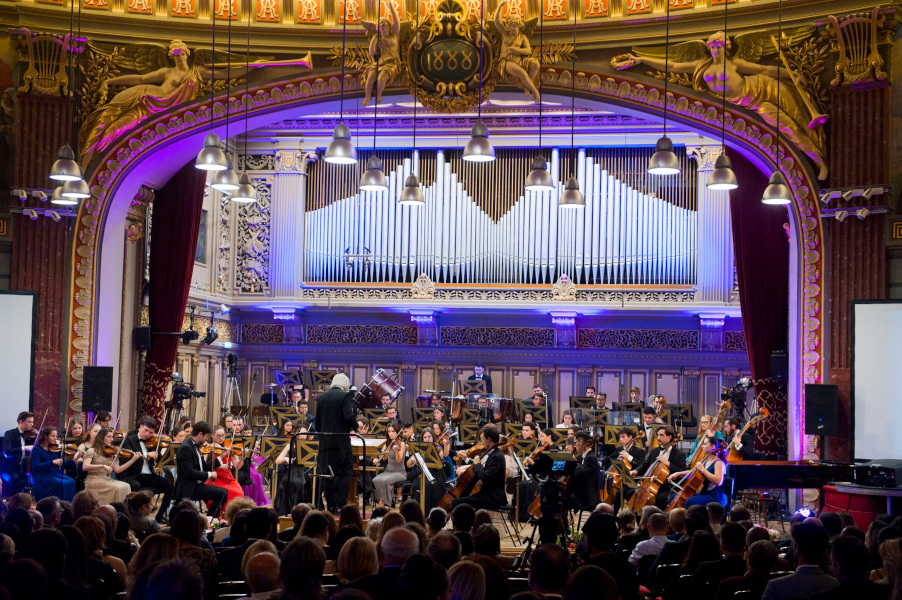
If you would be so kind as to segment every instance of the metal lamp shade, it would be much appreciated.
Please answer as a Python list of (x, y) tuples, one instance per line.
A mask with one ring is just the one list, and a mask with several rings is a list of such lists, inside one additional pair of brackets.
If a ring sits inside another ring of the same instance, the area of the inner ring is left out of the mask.
[(559, 201), (559, 207), (571, 209), (578, 208), (585, 208), (585, 203), (584, 196), (580, 190), (578, 182), (575, 176), (571, 176), (568, 180), (564, 191), (561, 195)]
[(547, 168), (547, 163), (542, 155), (537, 155), (533, 160), (531, 166), (531, 170), (526, 180), (525, 189), (536, 192), (551, 191), (554, 187), (554, 183), (550, 174)]
[(388, 183), (383, 170), (383, 166), (380, 159), (375, 155), (371, 155), (367, 161), (366, 165), (367, 169), (362, 175), (359, 186), (361, 190), (373, 192), (380, 192), (388, 190)]
[(78, 204), (78, 200), (74, 198), (67, 198), (62, 195), (63, 187), (62, 185), (58, 185), (54, 190), (50, 198), (51, 204), (63, 206), (73, 206)]
[(91, 194), (89, 186), (82, 178), (76, 181), (66, 181), (61, 187), (61, 195), (66, 198), (76, 200), (90, 198)]
[(237, 190), (232, 193), (231, 200), (238, 203), (252, 203), (257, 201), (257, 194), (255, 189), (248, 174), (245, 171), (239, 178), (239, 185)]
[(650, 160), (647, 173), (657, 175), (672, 175), (680, 173), (680, 167), (679, 160), (674, 153), (672, 141), (666, 136), (662, 136), (656, 143), (655, 152)]
[(219, 136), (211, 132), (205, 137), (204, 147), (198, 154), (195, 164), (196, 168), (202, 170), (211, 170), (216, 171), (228, 169), (227, 157), (220, 147), (221, 142)]
[(768, 185), (765, 190), (762, 197), (762, 203), (766, 204), (779, 205), (789, 204), (791, 201), (791, 192), (786, 183), (785, 177), (778, 169), (770, 176)]
[(462, 157), (463, 160), (471, 162), (487, 162), (495, 160), (496, 157), (494, 149), (491, 143), (488, 139), (489, 134), (486, 126), (479, 120), (473, 127), (471, 131), (471, 138), (466, 145)]
[(417, 176), (415, 174), (411, 174), (406, 180), (405, 187), (402, 191), (399, 198), (400, 205), (419, 206), (425, 203), (423, 192), (420, 188), (420, 183)]
[(58, 181), (77, 181), (82, 179), (82, 172), (79, 166), (75, 160), (74, 152), (68, 144), (64, 144), (59, 150), (57, 159), (52, 166), (49, 178)]
[(736, 176), (732, 169), (732, 165), (730, 160), (724, 151), (715, 161), (715, 168), (710, 174), (706, 185), (708, 189), (728, 191), (739, 188)]
[(230, 168), (229, 168), (215, 172), (212, 179), (211, 187), (225, 194), (230, 194), (239, 189), (240, 181), (238, 175)]
[(324, 158), (325, 162), (335, 164), (357, 164), (357, 158), (356, 149), (351, 141), (351, 136), (350, 131), (344, 123), (339, 123), (336, 127), (333, 133), (333, 139), (327, 148)]

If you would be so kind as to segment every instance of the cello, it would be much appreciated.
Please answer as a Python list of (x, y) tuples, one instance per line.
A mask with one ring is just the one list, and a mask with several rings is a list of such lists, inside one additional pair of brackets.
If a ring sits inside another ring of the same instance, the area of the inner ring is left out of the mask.
[[(607, 485), (603, 486), (600, 492), (601, 502), (608, 503), (613, 503), (621, 489), (621, 478), (616, 469), (612, 467), (608, 472), (606, 479), (609, 479), (611, 484), (611, 491), (609, 495), (607, 492)], [(633, 445), (640, 439), (644, 440), (646, 436), (645, 431), (640, 429), (634, 439)], [(627, 472), (632, 470), (631, 460), (628, 458), (622, 459)], [(627, 449), (621, 446), (621, 451)]]
[[(452, 503), (455, 498), (478, 493), (481, 488), (481, 480), (476, 479), (476, 474), (472, 465), (458, 477), (454, 487), (446, 493), (438, 503), (438, 506), (450, 512)], [(503, 435), (497, 447), (503, 453), (507, 452), (516, 442), (516, 440), (507, 441), (506, 437)], [(474, 450), (478, 448), (479, 452), (486, 450), (483, 445), (477, 444), (467, 451), (468, 457), (471, 458), (477, 454)]]
[(737, 442), (741, 442), (742, 436), (752, 427), (769, 417), (769, 413), (768, 409), (764, 407), (760, 407), (758, 414), (749, 421), (738, 434), (735, 435), (728, 446), (727, 457), (727, 463), (743, 462), (743, 458), (739, 450), (735, 446)]
[(658, 460), (659, 457), (682, 440), (682, 434), (676, 434), (669, 444), (662, 448), (661, 452), (643, 476), (643, 480), (629, 501), (628, 508), (638, 513), (644, 506), (655, 503), (656, 496), (661, 487), (665, 484), (670, 471), (669, 467)]
[[(711, 480), (706, 474), (707, 468), (704, 463), (705, 456), (714, 456), (723, 463), (722, 459), (717, 455), (725, 450), (725, 446), (722, 440), (715, 439), (715, 444), (709, 448), (708, 452), (698, 460), (695, 464), (682, 478), (679, 483), (672, 482), (673, 487), (679, 490), (669, 502), (665, 511), (669, 511), (675, 508), (680, 508), (684, 507), (688, 500), (696, 494), (702, 493), (704, 488)], [(725, 471), (726, 467), (724, 462), (723, 468)]]
[[(715, 415), (709, 430), (718, 431), (723, 427), (723, 424), (731, 408), (731, 405), (729, 401), (724, 401), (720, 406), (719, 412)], [(690, 467), (694, 467), (703, 456), (701, 453), (701, 444), (700, 441), (687, 462)], [(698, 432), (698, 436), (707, 435), (707, 432)]]

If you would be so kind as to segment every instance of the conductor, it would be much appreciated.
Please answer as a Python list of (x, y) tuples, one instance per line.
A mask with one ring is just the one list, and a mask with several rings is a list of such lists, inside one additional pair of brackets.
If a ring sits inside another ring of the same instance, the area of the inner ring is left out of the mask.
[(350, 380), (346, 374), (338, 373), (333, 377), (330, 389), (318, 398), (315, 422), (316, 431), (323, 433), (319, 440), (318, 467), (320, 474), (327, 474), (330, 466), (334, 477), (330, 479), (323, 479), (326, 506), (333, 514), (337, 514), (346, 502), (353, 467), (351, 441), (348, 432), (357, 430), (356, 413), (356, 406), (353, 393), (349, 392)]

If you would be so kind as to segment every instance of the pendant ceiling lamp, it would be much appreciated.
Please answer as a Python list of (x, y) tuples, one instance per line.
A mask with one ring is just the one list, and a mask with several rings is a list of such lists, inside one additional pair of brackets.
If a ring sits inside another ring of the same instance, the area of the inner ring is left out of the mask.
[[(212, 179), (211, 187), (219, 191), (224, 194), (229, 195), (238, 190), (240, 182), (238, 175), (234, 172), (231, 158), (227, 156), (227, 168), (223, 170), (219, 170), (214, 172)], [(231, 5), (229, 5), (227, 54), (228, 54), (225, 80), (227, 83), (231, 81), (230, 73), (231, 59), (232, 24)], [(227, 145), (230, 138), (229, 133), (229, 112), (230, 98), (227, 98), (226, 115), (226, 137)]]
[(62, 206), (73, 206), (78, 204), (78, 199), (63, 196), (62, 193), (64, 184), (58, 184), (55, 188), (50, 198), (51, 204)]
[(667, 113), (669, 77), (668, 73), (669, 61), (669, 22), (670, 2), (666, 0), (665, 25), (665, 58), (664, 81), (664, 103), (663, 126), (663, 135), (656, 143), (655, 152), (649, 162), (647, 173), (657, 175), (672, 175), (680, 173), (680, 166), (679, 161), (674, 152), (672, 142), (667, 136)]
[(577, 152), (575, 146), (575, 82), (576, 78), (575, 61), (577, 5), (575, 1), (572, 3), (573, 17), (573, 45), (574, 51), (572, 55), (571, 70), (571, 163), (571, 175), (567, 182), (559, 200), (559, 207), (570, 209), (577, 209), (585, 207), (585, 198), (580, 190), (576, 175)]
[[(361, 190), (373, 192), (388, 192), (388, 182), (383, 170), (383, 166), (381, 161), (376, 154), (378, 110), (378, 98), (374, 106), (373, 131), (373, 153), (367, 160), (365, 172), (362, 174), (359, 186)], [(378, 87), (379, 64), (379, 60), (381, 53), (381, 28), (377, 27), (376, 33), (377, 39), (377, 51), (375, 65), (377, 80), (376, 84)], [(381, 0), (377, 6), (377, 15), (381, 15)]]
[(346, 40), (348, 2), (344, 2), (344, 12), (342, 36), (341, 74), (340, 93), (340, 120), (333, 133), (333, 138), (326, 150), (324, 157), (325, 162), (335, 164), (357, 164), (357, 159), (356, 149), (351, 141), (350, 131), (344, 122), (343, 115), (343, 107), (345, 72), (345, 62)]
[(421, 206), (425, 204), (424, 197), (416, 171), (419, 163), (416, 144), (417, 140), (417, 106), (418, 102), (416, 93), (417, 87), (415, 79), (413, 98), (414, 102), (413, 123), (412, 157), (411, 164), (411, 174), (406, 178), (405, 186), (400, 195), (399, 199), (399, 203), (403, 205), (414, 206)]
[(195, 164), (196, 169), (214, 171), (224, 170), (228, 168), (227, 159), (220, 147), (221, 141), (218, 135), (214, 133), (213, 129), (214, 119), (215, 81), (215, 64), (216, 36), (215, 31), (216, 11), (212, 10), (212, 54), (210, 71), (211, 75), (210, 133), (206, 136), (202, 150), (198, 154)]
[(722, 150), (715, 162), (715, 167), (708, 177), (706, 188), (713, 190), (729, 191), (738, 188), (738, 184), (736, 176), (732, 169), (732, 164), (726, 152), (725, 139), (725, 129), (726, 113), (725, 108), (726, 98), (726, 68), (728, 44), (728, 30), (727, 26), (728, 12), (728, 2), (724, 1), (724, 37), (722, 50), (723, 66), (723, 78), (721, 83), (724, 87), (722, 91)]
[[(82, 171), (76, 160), (76, 154), (67, 142), (58, 149), (57, 159), (52, 165), (49, 178), (57, 182), (72, 182), (83, 181)], [(70, 28), (69, 35), (65, 40), (65, 50), (67, 54), (67, 61), (68, 81), (66, 91), (66, 104), (65, 117), (66, 137), (70, 138), (71, 129), (70, 108), (73, 98), (74, 92), (77, 88), (74, 83), (72, 63), (73, 47), (77, 48), (78, 38), (73, 41), (74, 25), (74, 1), (70, 5)], [(90, 197), (89, 191), (87, 196), (72, 196), (72, 199)], [(79, 14), (82, 8), (79, 3)], [(74, 91), (70, 93), (70, 85)], [(80, 28), (80, 13), (79, 15), (79, 30)], [(87, 189), (86, 183), (83, 189)]]
[(544, 54), (543, 51), (543, 23), (544, 11), (540, 11), (540, 45), (539, 60), (540, 64), (539, 75), (539, 149), (531, 164), (531, 168), (526, 180), (525, 189), (536, 192), (551, 192), (554, 188), (554, 184), (543, 153), (543, 122), (542, 93), (542, 71)]
[[(777, 101), (776, 130), (776, 167), (770, 178), (761, 200), (765, 204), (784, 205), (791, 203), (791, 192), (786, 184), (786, 180), (780, 169), (780, 91), (782, 87), (779, 83), (780, 79), (781, 60), (777, 60)], [(782, 0), (778, 4), (778, 34), (777, 38), (778, 44), (782, 43)], [(779, 45), (777, 48), (778, 56), (781, 51)]]
[[(252, 203), (257, 201), (257, 195), (256, 190), (252, 183), (250, 178), (245, 169), (240, 175), (238, 179), (238, 187), (231, 195), (232, 201), (239, 203)], [(247, 73), (245, 77), (245, 93), (242, 99), (245, 109), (244, 156), (247, 161), (247, 141), (249, 133), (248, 122), (249, 82), (249, 57), (250, 43), (251, 11), (248, 11), (246, 47), (246, 65)]]
[(481, 119), (482, 94), (483, 88), (483, 69), (485, 17), (485, 0), (481, 0), (480, 33), (479, 74), (478, 118), (471, 131), (471, 137), (464, 148), (462, 159), (469, 162), (489, 162), (495, 160), (496, 156), (492, 145), (488, 138), (490, 134)]

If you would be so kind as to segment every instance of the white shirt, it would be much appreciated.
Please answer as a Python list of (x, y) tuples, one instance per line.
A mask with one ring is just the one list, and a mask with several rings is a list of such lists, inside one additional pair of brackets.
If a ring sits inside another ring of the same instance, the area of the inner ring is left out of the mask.
[[(142, 465), (141, 474), (144, 475), (149, 474), (153, 474), (153, 471), (151, 469), (147, 460), (143, 460)], [(148, 452), (147, 448), (144, 441), (139, 438), (139, 443), (141, 450), (141, 454), (146, 457)]]
[(631, 565), (638, 567), (641, 557), (649, 555), (658, 555), (663, 547), (669, 540), (666, 535), (656, 535), (647, 540), (640, 542), (634, 549), (628, 559)]

